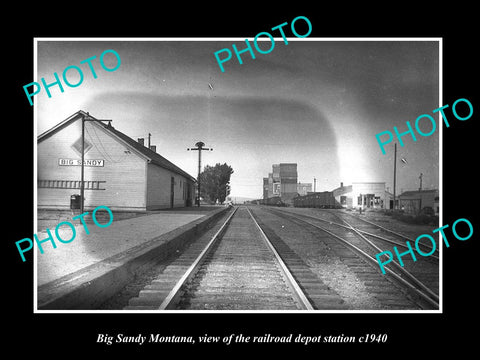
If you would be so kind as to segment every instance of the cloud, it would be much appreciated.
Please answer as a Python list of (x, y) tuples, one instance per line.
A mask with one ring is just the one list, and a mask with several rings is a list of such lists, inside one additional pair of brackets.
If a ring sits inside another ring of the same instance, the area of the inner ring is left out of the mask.
[[(214, 152), (208, 154), (208, 161), (213, 164), (217, 162), (226, 162), (233, 167), (237, 176), (251, 179), (251, 183), (258, 182), (261, 190), (261, 179), (271, 171), (271, 164), (283, 162), (294, 162), (298, 164), (299, 180), (311, 180), (314, 176), (327, 178), (337, 182), (339, 172), (336, 137), (328, 118), (312, 104), (296, 100), (272, 97), (205, 95), (161, 95), (133, 92), (101, 93), (87, 103), (85, 109), (96, 117), (98, 112), (107, 113), (114, 127), (130, 136), (151, 133), (155, 144), (162, 144), (157, 148), (162, 155), (177, 164), (192, 164), (191, 168), (184, 169), (194, 173), (194, 164), (184, 148), (200, 140), (214, 148)], [(248, 196), (256, 196), (250, 192)]]

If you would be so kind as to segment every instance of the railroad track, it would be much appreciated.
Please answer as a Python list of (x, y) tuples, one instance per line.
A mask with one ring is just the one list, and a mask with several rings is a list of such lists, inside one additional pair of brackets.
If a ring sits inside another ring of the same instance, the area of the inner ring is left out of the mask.
[[(418, 286), (431, 295), (431, 296), (438, 304), (439, 298), (439, 244), (436, 240), (435, 251), (431, 252), (433, 249), (432, 245), (420, 242), (418, 244), (423, 253), (431, 253), (431, 255), (424, 257), (416, 253), (416, 261), (408, 254), (402, 257), (403, 267), (407, 273), (406, 278), (410, 274), (414, 277), (413, 281), (421, 283)], [(348, 226), (359, 232), (376, 246), (378, 252), (386, 250), (393, 252), (393, 246), (396, 246), (399, 252), (402, 253), (408, 250), (406, 243), (407, 239), (414, 248), (415, 239), (382, 226), (348, 213), (330, 213), (334, 216)], [(396, 258), (393, 264), (395, 268), (399, 268), (398, 260)]]
[[(347, 247), (368, 263), (380, 274), (380, 270), (374, 255), (385, 250), (391, 251), (394, 243), (398, 246), (401, 242), (378, 234), (378, 226), (375, 230), (373, 222), (368, 224), (359, 220), (349, 217), (348, 221), (342, 215), (329, 211), (322, 211), (314, 216), (287, 210), (264, 208), (281, 217), (294, 221), (298, 224), (308, 225), (312, 228), (327, 234), (345, 247)], [(434, 255), (432, 259), (422, 258), (415, 262), (407, 255), (402, 258), (404, 267), (393, 261), (386, 267), (387, 274), (382, 276), (387, 277), (408, 291), (409, 296), (423, 309), (439, 309), (438, 284), (438, 258)], [(375, 275), (369, 273), (369, 282), (375, 282)], [(389, 229), (381, 229), (385, 232)], [(405, 244), (405, 238), (402, 243)], [(360, 272), (364, 272), (363, 268)]]
[[(404, 234), (397, 232), (375, 223), (349, 213), (330, 213), (349, 227), (353, 227), (367, 237), (374, 238), (389, 244), (407, 249), (406, 240), (408, 240), (412, 245), (412, 247), (416, 240)], [(426, 259), (435, 263), (438, 264), (439, 259), (438, 242), (432, 254), (427, 257)], [(431, 244), (421, 243), (419, 241), (419, 248), (425, 253), (430, 253), (433, 248)], [(332, 212), (329, 210), (322, 210), (325, 212)], [(348, 217), (348, 221), (347, 223), (346, 217)]]
[(148, 285), (135, 297), (130, 300), (126, 310), (285, 310), (344, 309), (343, 300), (337, 293), (324, 284), (302, 259), (279, 239), (272, 241), (268, 238), (247, 207), (234, 208), (224, 223), (211, 238), (195, 242), (170, 264)]

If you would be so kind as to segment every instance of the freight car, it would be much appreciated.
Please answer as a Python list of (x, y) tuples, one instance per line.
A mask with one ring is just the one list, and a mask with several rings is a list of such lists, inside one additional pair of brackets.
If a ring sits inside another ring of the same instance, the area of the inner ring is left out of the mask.
[(286, 206), (285, 202), (280, 198), (282, 197), (276, 196), (278, 197), (273, 197), (265, 199), (261, 199), (253, 200), (247, 203), (258, 205), (278, 206)]
[(280, 206), (282, 207), (287, 205), (282, 201), (281, 197), (277, 196), (276, 197), (272, 197), (265, 199), (263, 199), (263, 205), (276, 206)]
[(336, 201), (334, 195), (333, 197), (333, 192), (326, 191), (324, 192), (317, 192), (302, 196), (296, 196), (293, 200), (294, 207), (299, 207), (320, 208), (337, 208), (342, 207)]

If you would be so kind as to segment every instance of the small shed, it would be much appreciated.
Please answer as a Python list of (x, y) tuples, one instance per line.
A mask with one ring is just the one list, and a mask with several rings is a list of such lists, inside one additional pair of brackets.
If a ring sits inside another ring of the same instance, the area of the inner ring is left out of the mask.
[(424, 190), (406, 191), (399, 195), (399, 203), (400, 209), (404, 210), (405, 213), (416, 215), (423, 211), (432, 215), (438, 210), (438, 200), (439, 194), (437, 189), (433, 189), (431, 190)]

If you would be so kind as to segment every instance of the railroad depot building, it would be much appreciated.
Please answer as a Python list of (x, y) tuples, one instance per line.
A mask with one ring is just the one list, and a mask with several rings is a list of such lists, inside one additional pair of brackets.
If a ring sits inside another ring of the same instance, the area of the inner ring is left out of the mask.
[(84, 208), (89, 211), (101, 205), (108, 206), (111, 210), (140, 211), (189, 206), (193, 203), (196, 179), (157, 153), (154, 147), (148, 149), (141, 140), (136, 141), (114, 128), (110, 122), (106, 123), (96, 119), (82, 111), (79, 111), (37, 137), (37, 208), (42, 209), (70, 209), (72, 195), (80, 194), (82, 137), (82, 120), (85, 115), (92, 121), (84, 121)]
[(360, 208), (364, 209), (368, 208), (379, 209), (393, 209), (393, 195), (387, 191), (386, 192), (385, 182), (353, 182), (352, 185), (344, 186), (342, 182), (339, 187), (332, 191), (336, 201), (343, 207), (348, 208)]

